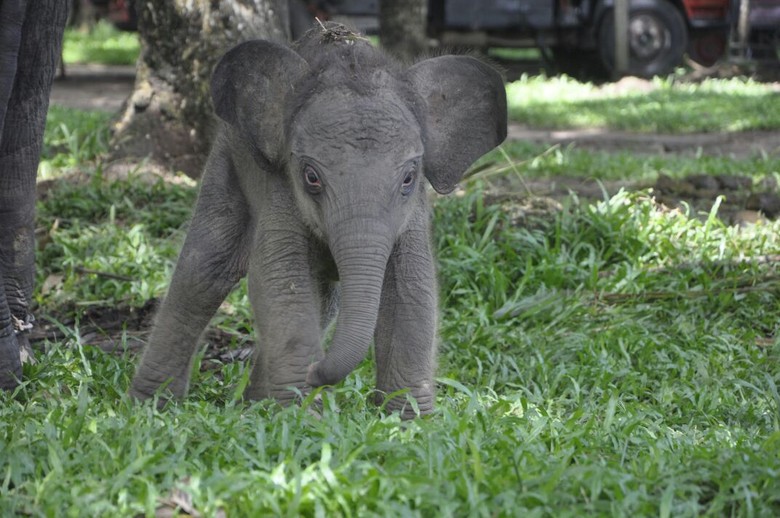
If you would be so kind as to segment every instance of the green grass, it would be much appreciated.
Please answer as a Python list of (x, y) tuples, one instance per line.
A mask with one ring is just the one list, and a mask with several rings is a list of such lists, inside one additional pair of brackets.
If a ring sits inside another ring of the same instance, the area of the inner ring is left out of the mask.
[(81, 165), (92, 162), (108, 151), (109, 134), (108, 125), (112, 117), (109, 113), (98, 111), (85, 111), (52, 105), (48, 112), (41, 160), (38, 173), (39, 179), (50, 179), (59, 174), (64, 170), (76, 168)]
[(488, 54), (490, 57), (508, 60), (537, 60), (541, 59), (541, 52), (536, 48), (492, 48), (488, 50)]
[(66, 29), (63, 44), (63, 57), (66, 64), (83, 63), (90, 63), (110, 65), (134, 65), (140, 52), (140, 46), (137, 33), (119, 31), (106, 21), (100, 21), (89, 31), (70, 28)]
[[(247, 382), (247, 365), (236, 363), (195, 375), (190, 397), (160, 413), (150, 404), (133, 406), (125, 395), (136, 358), (104, 354), (66, 325), (64, 340), (48, 344), (37, 365), (25, 367), (25, 383), (13, 394), (0, 394), (0, 515), (151, 516), (179, 489), (203, 515), (254, 516), (586, 516), (772, 516), (780, 513), (780, 349), (777, 316), (780, 311), (780, 272), (775, 264), (758, 262), (757, 257), (780, 254), (780, 222), (740, 229), (724, 226), (718, 219), (664, 209), (643, 192), (622, 193), (592, 205), (574, 202), (533, 228), (516, 227), (502, 206), (485, 204), (479, 180), (463, 195), (438, 199), (435, 210), (435, 245), (440, 263), (441, 321), (437, 409), (433, 416), (406, 423), (371, 406), (374, 369), (368, 360), (339, 387), (325, 393), (321, 420), (301, 408), (276, 409), (269, 401), (247, 406), (240, 402), (240, 388)], [(194, 187), (163, 182), (107, 181), (89, 160), (79, 166), (92, 172), (88, 182), (55, 186), (39, 207), (39, 227), (47, 230), (49, 242), (39, 254), (39, 285), (50, 275), (62, 275), (62, 288), (36, 298), (44, 314), (75, 306), (66, 316), (79, 317), (83, 305), (140, 304), (163, 291), (196, 193)], [(542, 176), (559, 161), (572, 160), (571, 169), (585, 175), (590, 167), (643, 170), (640, 158), (600, 156), (587, 164), (585, 151), (563, 150), (560, 160), (540, 159), (533, 174)], [(230, 298), (231, 312), (219, 315), (220, 326), (244, 331), (250, 313), (243, 284)], [(755, 159), (720, 164), (764, 176), (777, 167)], [(76, 265), (126, 276), (126, 282), (76, 272)]]
[(777, 101), (777, 93), (771, 86), (743, 79), (716, 80), (709, 79), (697, 84), (684, 83), (673, 78), (652, 80), (653, 91), (628, 91), (615, 93), (606, 88), (599, 88), (589, 83), (581, 83), (565, 76), (556, 78), (526, 77), (509, 85), (507, 89), (510, 116), (512, 120), (534, 127), (545, 128), (579, 128), (586, 127), (641, 132), (681, 133), (780, 129), (780, 105)]
[(689, 155), (661, 154), (650, 155), (626, 151), (611, 152), (585, 150), (572, 145), (551, 145), (536, 144), (523, 141), (506, 141), (497, 149), (486, 155), (474, 165), (470, 173), (476, 177), (503, 178), (510, 176), (525, 178), (548, 178), (558, 176), (589, 178), (599, 180), (621, 180), (641, 182), (652, 182), (661, 174), (675, 178), (704, 173), (712, 175), (739, 175), (752, 177), (757, 182), (768, 177), (780, 177), (780, 157), (770, 154), (758, 154), (745, 158), (706, 155), (700, 153)]
[[(97, 171), (88, 184), (63, 182), (39, 208), (39, 226), (47, 230), (48, 245), (38, 255), (40, 263), (38, 284), (42, 285), (51, 275), (61, 277), (58, 288), (38, 298), (39, 304), (54, 306), (76, 301), (80, 306), (128, 304), (141, 306), (145, 300), (163, 293), (171, 272), (171, 262), (175, 259), (181, 235), (179, 229), (189, 216), (196, 194), (192, 187), (167, 184), (161, 180), (154, 184), (134, 179), (107, 181)], [(128, 280), (99, 278), (92, 274), (79, 273), (83, 269), (107, 273)]]

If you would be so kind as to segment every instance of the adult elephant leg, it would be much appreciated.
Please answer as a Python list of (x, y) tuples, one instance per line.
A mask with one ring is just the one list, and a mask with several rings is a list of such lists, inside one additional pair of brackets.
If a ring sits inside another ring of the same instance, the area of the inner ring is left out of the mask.
[(398, 410), (404, 420), (416, 416), (404, 393), (388, 400), (388, 395), (405, 389), (415, 399), (421, 414), (431, 413), (434, 403), (435, 339), (437, 304), (435, 269), (431, 247), (427, 218), (417, 219), (425, 222), (407, 229), (396, 243), (386, 269), (375, 339), (377, 370), (377, 404), (383, 404), (389, 410)]
[(248, 207), (229, 159), (218, 148), (212, 154), (207, 165), (194, 215), (174, 272), (169, 290), (161, 306), (147, 346), (130, 388), (130, 395), (140, 400), (149, 399), (164, 383), (174, 398), (182, 398), (187, 391), (191, 366), (199, 336), (229, 292), (246, 273), (251, 222)]
[(323, 300), (323, 282), (317, 272), (327, 253), (325, 249), (313, 250), (309, 233), (303, 228), (289, 228), (297, 218), (287, 206), (274, 209), (269, 222), (266, 217), (252, 255), (249, 274), (249, 292), (254, 312), (258, 343), (255, 353), (250, 381), (245, 397), (251, 400), (273, 398), (285, 406), (296, 399), (295, 389), (305, 394), (308, 390), (306, 376), (309, 365), (323, 358), (321, 343), (321, 327), (329, 312)]
[(21, 377), (21, 369), (20, 354), (30, 356), (32, 352), (24, 332), (32, 326), (33, 318), (29, 307), (32, 297), (34, 270), (34, 196), (30, 198), (21, 196), (16, 200), (6, 198), (0, 193), (0, 288), (0, 356), (0, 389), (12, 389)]
[(6, 0), (0, 3), (0, 137), (2, 136), (4, 119), (16, 76), (19, 49), (21, 45), (22, 32), (27, 0)]
[[(22, 369), (20, 358), (20, 350), (12, 320), (10, 310), (3, 292), (0, 290), (0, 389), (8, 390), (13, 389), (21, 378)], [(0, 270), (0, 286), (4, 285), (2, 272)]]
[[(25, 8), (16, 60), (6, 46), (0, 49), (0, 73), (5, 79), (0, 82), (0, 96), (8, 95), (0, 134), (0, 272), (2, 276), (2, 288), (0, 292), (0, 349), (0, 354), (19, 356), (19, 343), (26, 343), (26, 339), (7, 334), (6, 322), (11, 321), (17, 331), (23, 330), (33, 320), (30, 311), (34, 274), (34, 220), (36, 175), (42, 143), (51, 86), (60, 53), (62, 34), (67, 15), (67, 2), (52, 0), (21, 2), (11, 0), (0, 5), (0, 42), (4, 46), (10, 33), (6, 24), (18, 24), (19, 18), (8, 19), (9, 6)], [(18, 374), (17, 359), (3, 357), (0, 364), (11, 369), (0, 375), (4, 386), (10, 386), (9, 380)], [(7, 95), (7, 74), (11, 74), (13, 87)], [(17, 66), (14, 73), (10, 69), (15, 60)]]

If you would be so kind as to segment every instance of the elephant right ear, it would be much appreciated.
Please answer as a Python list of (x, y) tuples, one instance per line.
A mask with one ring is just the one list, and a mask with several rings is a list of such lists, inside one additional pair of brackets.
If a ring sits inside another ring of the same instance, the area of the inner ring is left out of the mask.
[(507, 111), (506, 92), (502, 76), (491, 66), (472, 57), (460, 55), (446, 55), (421, 61), (407, 70), (407, 75), (424, 102), (425, 132), (425, 145), (424, 168), (426, 176), (435, 190), (442, 194), (451, 192), (466, 170), (475, 160), (501, 143), (507, 135)]
[(308, 70), (308, 64), (299, 54), (285, 46), (265, 40), (250, 40), (234, 47), (223, 56), (215, 68), (211, 81), (211, 95), (216, 114), (223, 120), (238, 129), (252, 144), (268, 162), (278, 164), (284, 143), (284, 120), (285, 100), (296, 84)]

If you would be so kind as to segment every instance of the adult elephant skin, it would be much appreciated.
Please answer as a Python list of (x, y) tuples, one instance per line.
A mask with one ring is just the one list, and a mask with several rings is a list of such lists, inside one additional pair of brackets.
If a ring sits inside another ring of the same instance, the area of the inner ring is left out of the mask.
[(67, 16), (68, 2), (63, 0), (0, 0), (0, 389), (13, 389), (18, 383), (22, 375), (20, 351), (29, 347), (24, 331), (31, 327), (33, 319), (30, 312), (34, 275), (34, 223), (36, 192), (36, 176), (48, 107), (50, 90), (60, 54), (63, 30)]
[[(407, 418), (415, 415), (405, 396), (411, 394), (422, 414), (433, 410), (437, 293), (425, 178), (439, 193), (451, 192), (470, 164), (503, 141), (508, 126), (503, 78), (490, 66), (469, 56), (441, 56), (403, 68), (372, 47), (366, 39), (334, 23), (312, 29), (291, 48), (263, 40), (244, 42), (227, 53), (216, 67), (211, 84), (214, 107), (222, 123), (203, 176), (198, 204), (170, 286), (129, 392), (138, 399), (151, 398), (162, 385), (169, 391), (162, 399), (185, 395), (197, 338), (235, 283), (247, 273), (259, 341), (246, 398), (274, 398), (285, 404), (314, 387), (338, 383), (364, 359), (373, 337), (376, 351), (378, 399)], [(328, 353), (322, 349), (323, 332), (331, 318), (337, 298), (339, 309)], [(406, 389), (403, 396), (386, 401), (385, 396)]]

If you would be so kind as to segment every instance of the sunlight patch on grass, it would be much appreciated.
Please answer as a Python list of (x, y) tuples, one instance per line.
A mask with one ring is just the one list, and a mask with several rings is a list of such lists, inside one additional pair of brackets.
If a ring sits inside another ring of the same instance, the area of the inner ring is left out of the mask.
[(134, 65), (140, 52), (140, 45), (137, 33), (119, 31), (106, 21), (99, 21), (90, 31), (68, 28), (65, 32), (63, 44), (63, 58), (66, 64), (83, 63), (93, 63), (109, 65)]
[(656, 79), (651, 82), (644, 82), (638, 90), (614, 91), (614, 85), (599, 87), (563, 76), (558, 78), (525, 77), (506, 86), (511, 119), (526, 125), (542, 128), (575, 128), (590, 127), (639, 132), (681, 133), (780, 129), (780, 103), (776, 102), (777, 93), (772, 86), (743, 79), (731, 79), (727, 80), (709, 79), (697, 84), (677, 82), (671, 79)]

